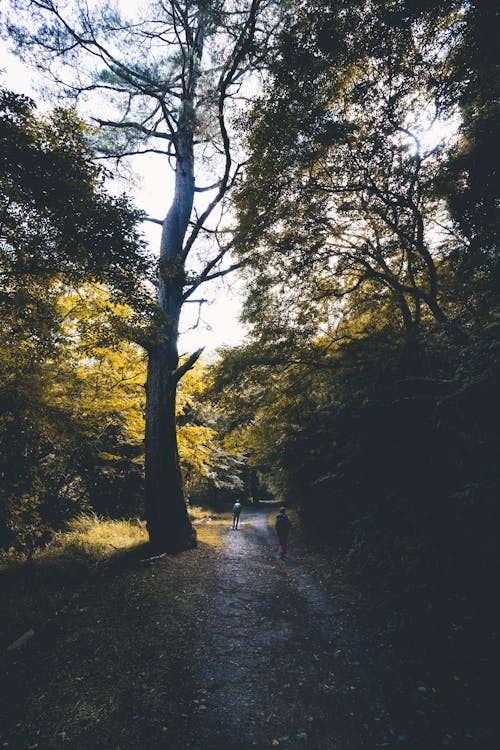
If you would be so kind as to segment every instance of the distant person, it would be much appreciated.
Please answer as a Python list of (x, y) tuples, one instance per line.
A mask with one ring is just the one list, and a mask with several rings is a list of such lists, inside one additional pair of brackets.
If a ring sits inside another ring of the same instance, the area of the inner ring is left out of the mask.
[(234, 529), (238, 529), (238, 525), (240, 516), (241, 508), (242, 507), (240, 502), (236, 501), (233, 507), (233, 524), (232, 528)]
[(288, 516), (287, 517), (285, 506), (281, 506), (277, 515), (275, 527), (279, 542), (279, 547), (278, 549), (281, 560), (284, 558), (287, 551), (289, 533), (291, 527), (291, 523)]

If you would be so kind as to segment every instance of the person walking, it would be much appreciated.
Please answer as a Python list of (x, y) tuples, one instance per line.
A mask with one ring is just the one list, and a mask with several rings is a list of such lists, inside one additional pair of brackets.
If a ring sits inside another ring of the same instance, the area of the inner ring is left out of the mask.
[(233, 524), (232, 528), (236, 530), (238, 529), (238, 525), (240, 516), (241, 508), (241, 503), (238, 501), (236, 501), (233, 507)]
[(277, 515), (275, 527), (279, 542), (279, 546), (278, 549), (280, 558), (284, 560), (288, 545), (288, 539), (291, 527), (291, 523), (287, 514), (285, 506), (281, 506)]

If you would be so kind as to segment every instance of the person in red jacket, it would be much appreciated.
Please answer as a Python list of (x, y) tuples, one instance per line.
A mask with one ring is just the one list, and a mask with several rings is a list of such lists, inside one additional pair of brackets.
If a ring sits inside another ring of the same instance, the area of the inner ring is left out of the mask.
[(281, 506), (276, 517), (275, 527), (279, 542), (279, 547), (278, 549), (281, 560), (284, 558), (287, 550), (289, 533), (291, 527), (291, 523), (286, 513), (285, 506)]

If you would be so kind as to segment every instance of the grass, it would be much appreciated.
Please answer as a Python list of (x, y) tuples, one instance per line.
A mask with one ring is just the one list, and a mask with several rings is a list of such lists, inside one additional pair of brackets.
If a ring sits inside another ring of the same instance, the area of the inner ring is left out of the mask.
[(115, 555), (117, 551), (125, 551), (142, 544), (146, 543), (148, 539), (145, 522), (138, 519), (107, 520), (95, 515), (82, 515), (71, 521), (65, 530), (54, 535), (49, 545), (37, 556), (39, 560), (49, 559), (60, 556), (69, 556), (80, 555), (95, 563), (103, 562)]
[[(0, 596), (5, 605), (0, 611), (0, 637), (2, 645), (6, 646), (26, 631), (40, 626), (66, 605), (80, 588), (85, 586), (96, 573), (108, 565), (128, 558), (135, 548), (138, 552), (146, 545), (148, 538), (145, 522), (138, 519), (111, 520), (102, 518), (95, 514), (87, 514), (73, 519), (64, 530), (54, 534), (50, 542), (29, 560), (18, 557), (5, 557), (0, 562)], [(217, 513), (195, 506), (189, 508), (189, 514), (195, 527), (199, 544), (212, 548), (221, 547), (221, 531), (231, 523), (231, 513)]]
[[(192, 659), (192, 644), (213, 599), (217, 548), (204, 542), (205, 530), (220, 529), (221, 519), (197, 509), (194, 513), (197, 528), (202, 530), (199, 548), (182, 554), (148, 559), (150, 552), (142, 543), (147, 539), (143, 523), (106, 521), (95, 516), (79, 518), (31, 560), (6, 562), (0, 569), (0, 598), (5, 605), (0, 610), (0, 673), (8, 674), (8, 691), (0, 701), (4, 744), (16, 749), (69, 747), (78, 750), (115, 747), (131, 750), (141, 747), (164, 747), (172, 734), (187, 731), (183, 714), (194, 697), (199, 698), (199, 683), (192, 684), (191, 672), (183, 667)], [(6, 647), (31, 629), (35, 634), (23, 649), (7, 652)]]
[(109, 520), (94, 514), (83, 514), (69, 522), (64, 530), (54, 533), (49, 543), (28, 560), (21, 556), (4, 556), (0, 562), (0, 574), (23, 569), (64, 564), (71, 560), (78, 563), (96, 564), (106, 561), (121, 551), (125, 551), (147, 542), (147, 533), (145, 523), (138, 519)]
[(135, 548), (139, 548), (147, 542), (146, 524), (138, 520), (107, 520), (94, 515), (83, 515), (70, 522), (65, 530), (54, 534), (50, 543), (28, 560), (17, 557), (5, 557), (0, 564), (0, 595), (5, 605), (0, 611), (0, 637), (3, 644), (7, 645), (26, 630), (40, 626), (69, 601), (77, 589), (85, 584), (102, 565), (114, 559), (119, 559)]
[(199, 506), (190, 506), (189, 510), (189, 514), (195, 528), (198, 542), (213, 547), (218, 547), (222, 545), (221, 534), (222, 529), (230, 524), (233, 516), (230, 512), (220, 513), (215, 513)]

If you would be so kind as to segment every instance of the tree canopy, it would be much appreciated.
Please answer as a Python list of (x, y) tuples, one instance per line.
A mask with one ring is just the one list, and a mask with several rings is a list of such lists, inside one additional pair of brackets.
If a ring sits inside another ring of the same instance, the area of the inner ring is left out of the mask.
[(497, 424), (491, 417), (499, 365), (498, 253), (492, 250), (497, 239), (498, 213), (491, 202), (498, 194), (497, 173), (492, 163), (490, 135), (499, 118), (491, 24), (496, 13), (491, 3), (317, 3), (298, 3), (269, 61), (271, 75), (245, 120), (249, 158), (236, 201), (239, 221), (234, 243), (248, 279), (244, 315), (252, 330), (249, 343), (225, 352), (214, 371), (213, 389), (227, 409), (230, 429), (251, 447), (250, 461), (265, 473), (276, 495), (298, 506), (306, 525), (338, 544), (368, 576), (380, 572), (411, 597), (417, 584), (424, 598), (443, 590), (456, 604), (461, 597), (477, 601), (497, 566), (494, 538), (498, 530)]

